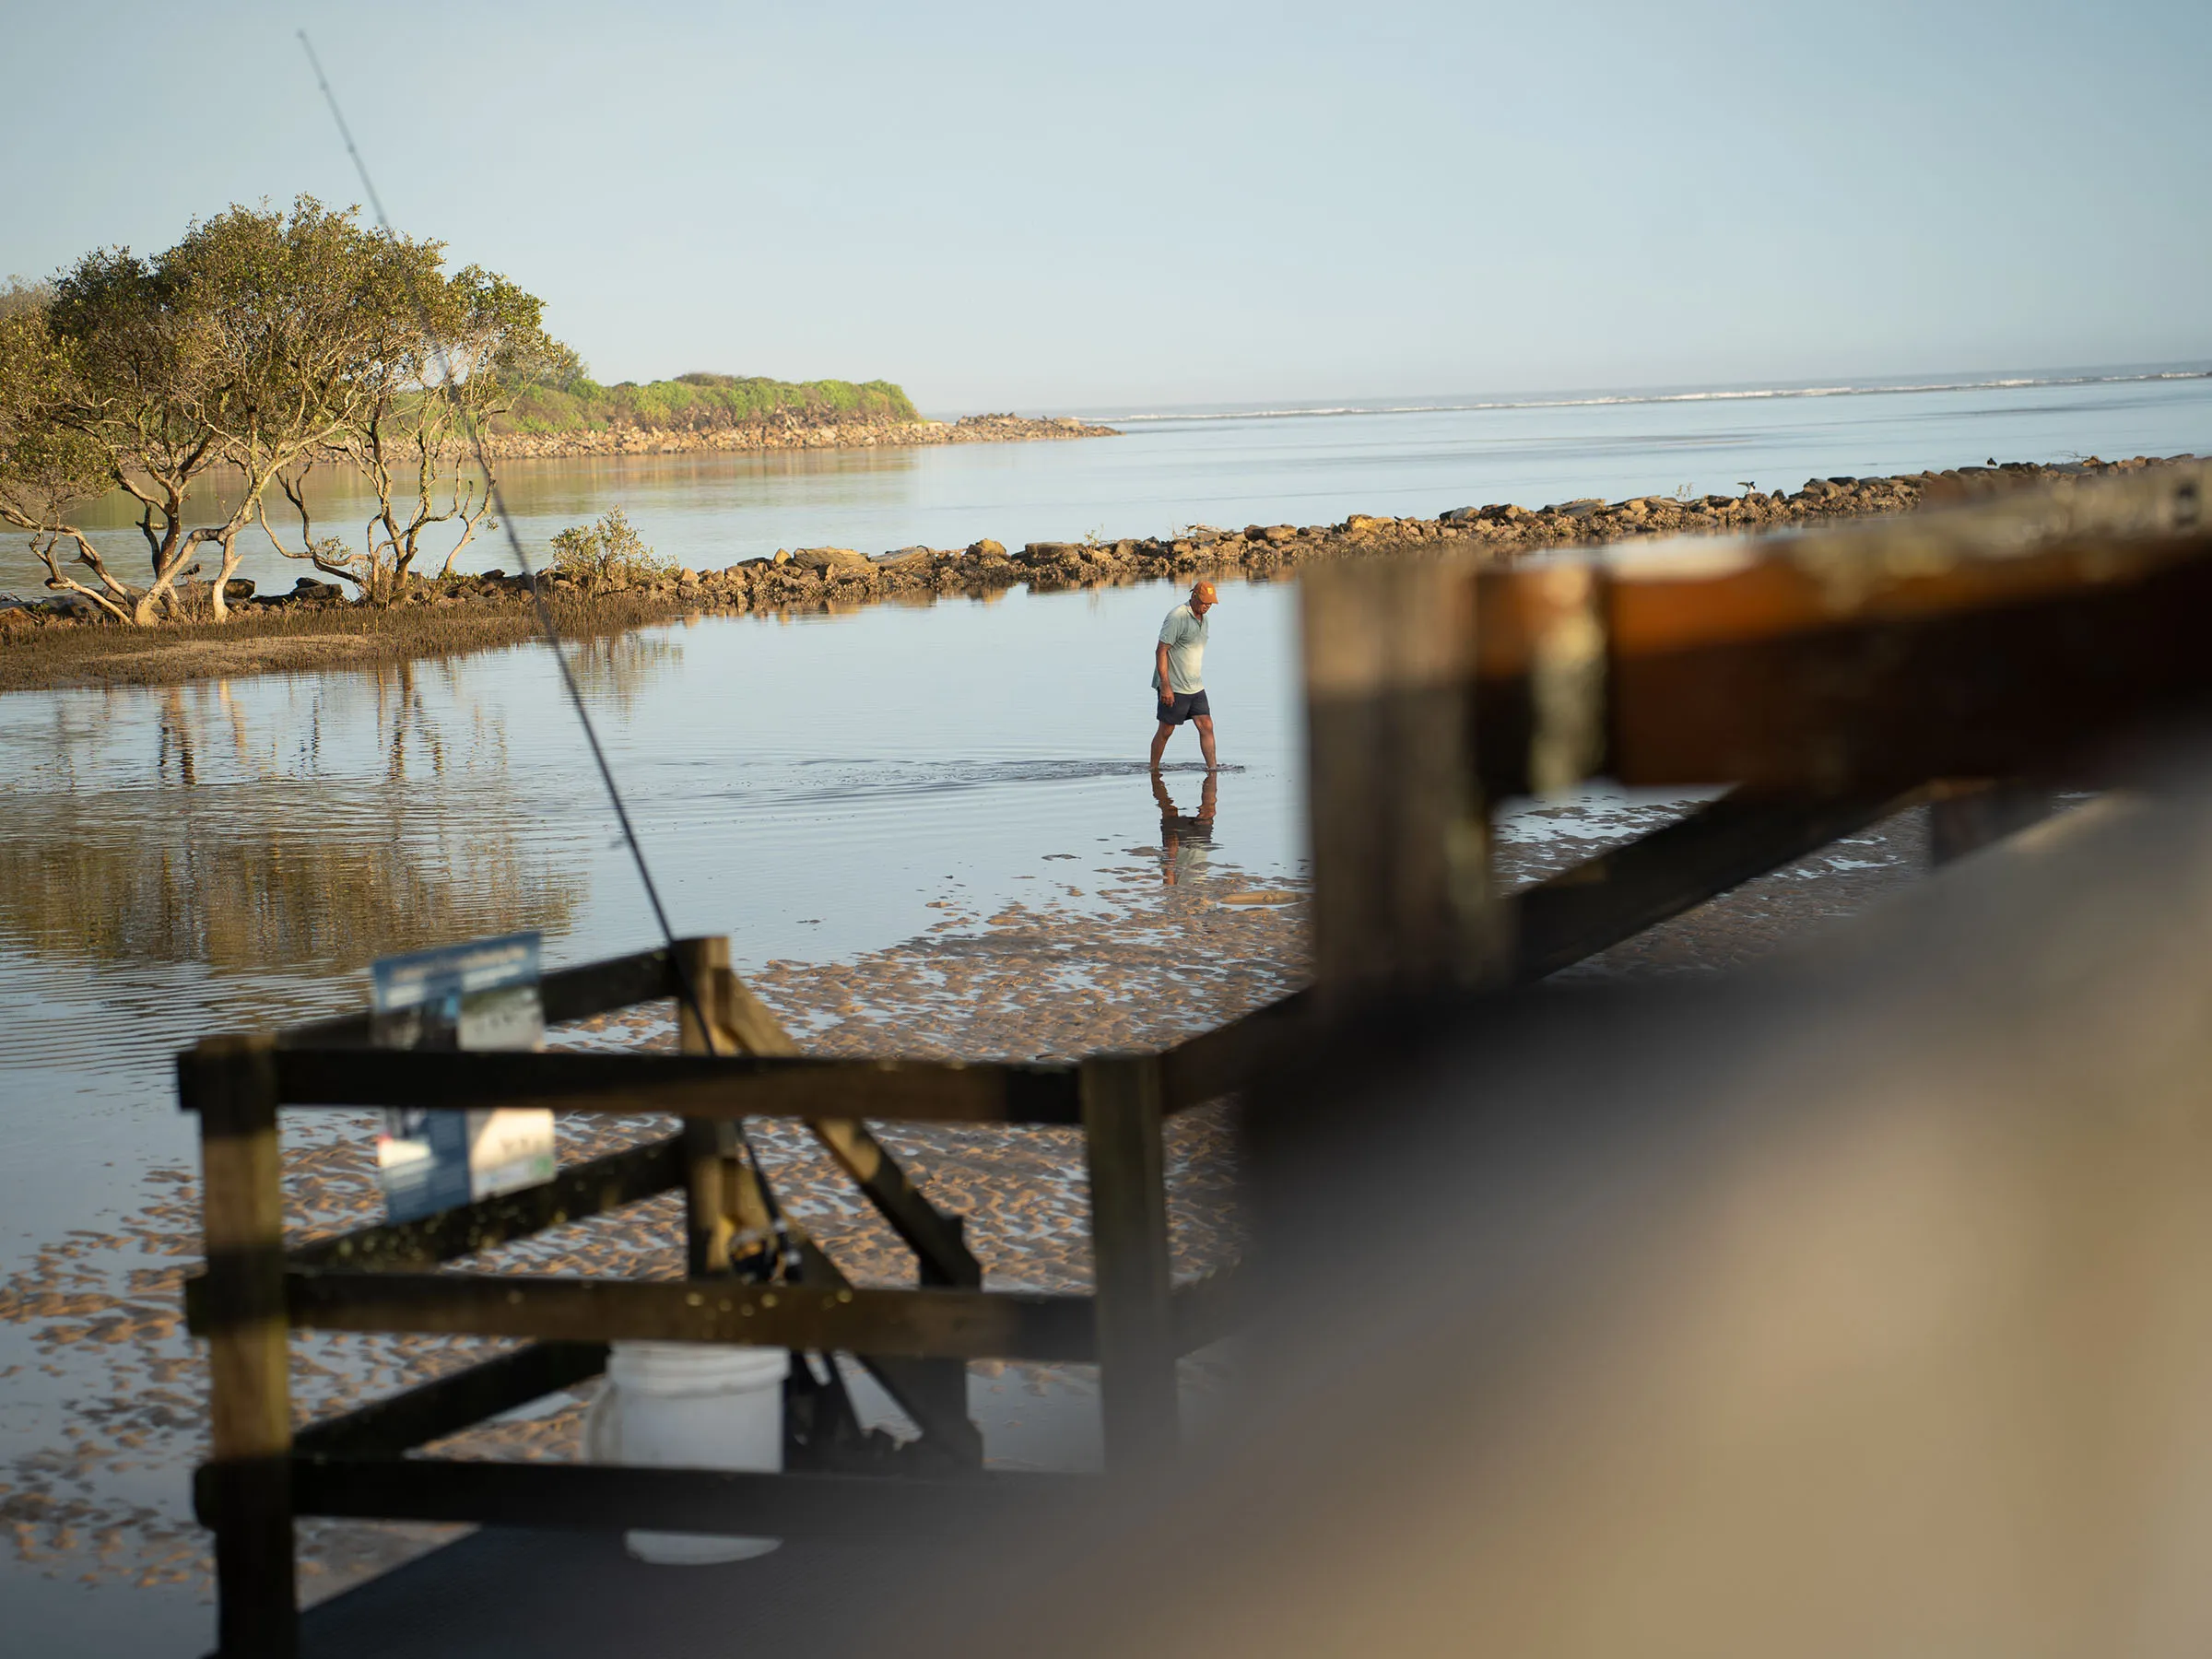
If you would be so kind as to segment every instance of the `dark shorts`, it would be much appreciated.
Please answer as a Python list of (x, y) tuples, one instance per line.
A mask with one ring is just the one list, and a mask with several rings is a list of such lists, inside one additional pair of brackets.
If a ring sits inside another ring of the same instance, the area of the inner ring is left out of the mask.
[(1159, 703), (1156, 691), (1153, 705), (1157, 720), (1165, 724), (1180, 724), (1194, 717), (1210, 717), (1210, 708), (1206, 691), (1202, 689), (1194, 693), (1175, 695), (1170, 704)]

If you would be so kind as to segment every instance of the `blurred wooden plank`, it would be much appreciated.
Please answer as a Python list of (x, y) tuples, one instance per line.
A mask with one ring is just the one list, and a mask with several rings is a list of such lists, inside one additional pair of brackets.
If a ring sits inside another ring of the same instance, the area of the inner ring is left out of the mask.
[(1164, 1052), (1160, 1056), (1163, 1111), (1172, 1113), (1240, 1091), (1246, 1086), (1273, 1050), (1296, 1032), (1314, 1004), (1311, 991), (1300, 989), (1226, 1024), (1195, 1035)]
[(394, 1455), (461, 1430), (559, 1389), (601, 1374), (609, 1350), (605, 1343), (534, 1343), (296, 1430), (294, 1450), (301, 1455)]
[(1083, 1063), (1083, 1088), (1096, 1336), (1106, 1464), (1112, 1473), (1158, 1469), (1171, 1464), (1181, 1436), (1158, 1060), (1149, 1055), (1098, 1055)]
[[(1586, 771), (1636, 784), (1744, 784), (1772, 794), (1903, 787), (1927, 779), (2034, 773), (2130, 728), (2188, 712), (2212, 694), (2212, 668), (2194, 621), (2212, 601), (2212, 467), (2194, 465), (2121, 479), (2059, 485), (1969, 507), (1805, 535), (1604, 553), (1589, 557), (1604, 638), (1606, 722), (1603, 742), (1584, 745)], [(1475, 749), (1486, 791), (1497, 797), (1544, 786), (1540, 681), (1556, 623), (1556, 568), (1485, 570), (1477, 579)]]
[[(1761, 874), (1771, 871), (1913, 804), (1920, 794), (1877, 792), (1838, 797), (1763, 799), (1739, 791), (1702, 806), (1686, 818), (1508, 896), (1500, 901), (1512, 913), (1515, 982), (1527, 982), (1584, 959)], [(1311, 993), (1300, 990), (1174, 1046), (1161, 1055), (1164, 1110), (1175, 1112), (1241, 1091), (1298, 1029), (1313, 1006)]]
[(1313, 566), (1301, 575), (1301, 629), (1306, 700), (1316, 989), (1323, 1000), (1387, 994), (1392, 987), (1483, 982), (1502, 971), (1509, 956), (1502, 918), (1490, 895), (1487, 808), (1472, 770), (1465, 686), (1473, 671), (1475, 585), (1472, 568), (1453, 561), (1396, 559)]
[(1921, 792), (1866, 791), (1830, 798), (1766, 798), (1740, 790), (1705, 805), (1687, 817), (1527, 888), (1509, 900), (1515, 912), (1516, 982), (1535, 981), (1603, 951), (1747, 881), (1780, 867), (1915, 803)]
[(291, 1270), (285, 1277), (291, 1324), (301, 1328), (473, 1335), (571, 1341), (653, 1340), (717, 1342), (892, 1356), (1088, 1360), (1096, 1357), (1091, 1300), (1088, 1297), (942, 1288), (894, 1289), (751, 1284), (732, 1278), (656, 1282), (594, 1280), (553, 1276)]
[(549, 1182), (480, 1200), (409, 1222), (371, 1226), (309, 1243), (288, 1252), (287, 1263), (292, 1266), (371, 1268), (429, 1266), (525, 1238), (547, 1228), (578, 1220), (656, 1195), (681, 1183), (684, 1174), (679, 1137), (670, 1136), (562, 1168)]
[(608, 1115), (877, 1117), (924, 1121), (1068, 1124), (1080, 1121), (1074, 1067), (1070, 1065), (850, 1060), (777, 1056), (536, 1053), (431, 1053), (375, 1049), (279, 1050), (276, 1065), (287, 1106), (539, 1107)]

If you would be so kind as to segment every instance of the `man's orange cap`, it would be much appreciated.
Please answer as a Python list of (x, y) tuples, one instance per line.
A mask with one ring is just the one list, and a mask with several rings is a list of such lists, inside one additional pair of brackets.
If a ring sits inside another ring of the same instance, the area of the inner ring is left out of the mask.
[(1218, 603), (1218, 594), (1214, 584), (1208, 581), (1202, 581), (1194, 583), (1192, 593), (1194, 597), (1201, 597), (1209, 603)]

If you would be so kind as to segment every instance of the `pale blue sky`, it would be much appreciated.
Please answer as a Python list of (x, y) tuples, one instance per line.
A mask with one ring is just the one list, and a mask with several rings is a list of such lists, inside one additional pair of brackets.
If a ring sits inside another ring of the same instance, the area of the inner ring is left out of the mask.
[(545, 295), (551, 325), (607, 381), (695, 370), (898, 379), (930, 410), (1087, 407), (1840, 378), (1908, 372), (2212, 359), (2211, 5), (2195, 4), (1513, 5), (1057, 5), (622, 6), (103, 4), (12, 7), (6, 29), (15, 105), (0, 181), (0, 271), (41, 275), (95, 244), (156, 248), (232, 200), (360, 197), (291, 32), (311, 29), (395, 218)]

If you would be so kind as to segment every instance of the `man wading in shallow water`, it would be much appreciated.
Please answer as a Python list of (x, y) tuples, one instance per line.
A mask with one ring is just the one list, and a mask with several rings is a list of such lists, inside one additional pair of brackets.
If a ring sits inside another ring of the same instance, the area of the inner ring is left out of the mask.
[(1213, 723), (1202, 678), (1202, 660), (1207, 635), (1206, 612), (1218, 601), (1213, 582), (1201, 581), (1194, 584), (1187, 603), (1174, 606), (1163, 621), (1155, 653), (1155, 669), (1152, 683), (1158, 696), (1158, 728), (1151, 746), (1150, 765), (1157, 771), (1174, 727), (1187, 720), (1194, 724), (1207, 771), (1218, 771)]

